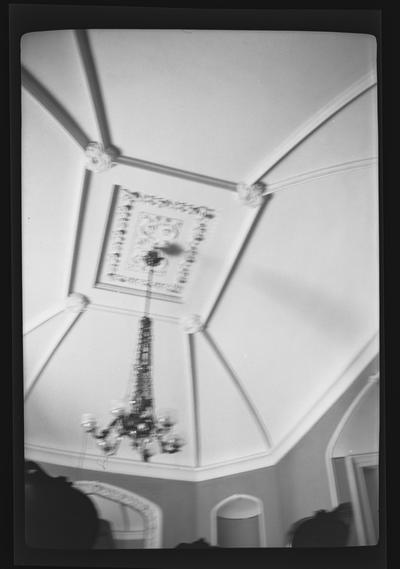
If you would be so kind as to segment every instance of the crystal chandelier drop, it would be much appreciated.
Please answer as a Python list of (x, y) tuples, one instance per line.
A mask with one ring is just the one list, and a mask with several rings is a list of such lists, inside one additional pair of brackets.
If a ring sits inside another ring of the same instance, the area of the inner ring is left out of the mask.
[(135, 384), (129, 400), (126, 404), (122, 401), (114, 404), (112, 409), (113, 419), (106, 428), (98, 429), (94, 416), (90, 414), (83, 415), (81, 424), (84, 430), (92, 435), (105, 455), (112, 455), (116, 453), (123, 437), (128, 437), (134, 449), (138, 451), (145, 462), (158, 451), (171, 454), (179, 451), (184, 443), (182, 437), (172, 432), (175, 421), (172, 413), (168, 412), (155, 416), (151, 377), (151, 361), (152, 321), (148, 315), (151, 293), (151, 287), (154, 269), (163, 259), (156, 249), (152, 249), (144, 256), (145, 264), (149, 267), (144, 314), (140, 320), (139, 333), (136, 361), (134, 368)]

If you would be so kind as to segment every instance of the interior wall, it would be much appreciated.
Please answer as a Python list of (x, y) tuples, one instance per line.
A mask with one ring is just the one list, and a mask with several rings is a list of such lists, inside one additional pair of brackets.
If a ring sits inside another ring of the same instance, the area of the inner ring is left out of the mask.
[(280, 487), (282, 523), (285, 533), (289, 530), (292, 524), (302, 518), (310, 516), (317, 510), (322, 509), (331, 510), (333, 506), (331, 502), (328, 477), (325, 459), (325, 452), (330, 438), (347, 409), (364, 386), (368, 377), (379, 369), (378, 358), (374, 358), (371, 363), (367, 366), (351, 386), (336, 402), (329, 410), (310, 430), (295, 447), (290, 450), (277, 465), (277, 470)]
[(266, 536), (266, 543), (268, 547), (278, 547), (282, 545), (283, 536), (281, 518), (281, 510), (276, 466), (266, 467), (252, 471), (205, 481), (197, 483), (196, 499), (197, 539), (202, 537), (211, 543), (211, 511), (214, 506), (224, 499), (234, 494), (242, 493), (251, 495), (263, 501), (264, 509)]
[(82, 480), (93, 480), (114, 485), (136, 493), (158, 505), (161, 509), (163, 514), (162, 543), (162, 548), (173, 548), (181, 542), (190, 542), (196, 539), (194, 510), (195, 506), (195, 485), (191, 482), (125, 475), (104, 471), (80, 470), (59, 465), (43, 463), (39, 463), (50, 476), (65, 476), (69, 481)]
[(369, 364), (352, 385), (302, 439), (277, 465), (224, 477), (198, 482), (160, 479), (126, 475), (100, 471), (81, 470), (47, 463), (40, 463), (45, 471), (51, 476), (65, 476), (72, 481), (80, 479), (95, 480), (115, 485), (134, 492), (156, 503), (163, 510), (163, 548), (172, 548), (182, 542), (191, 542), (201, 538), (211, 542), (211, 510), (218, 503), (231, 495), (240, 493), (252, 495), (262, 500), (264, 508), (267, 547), (283, 547), (286, 543), (286, 534), (292, 524), (300, 519), (311, 515), (318, 509), (332, 510), (327, 471), (325, 461), (325, 452), (329, 441), (336, 427), (351, 403), (364, 386), (367, 378), (378, 369), (377, 357)]

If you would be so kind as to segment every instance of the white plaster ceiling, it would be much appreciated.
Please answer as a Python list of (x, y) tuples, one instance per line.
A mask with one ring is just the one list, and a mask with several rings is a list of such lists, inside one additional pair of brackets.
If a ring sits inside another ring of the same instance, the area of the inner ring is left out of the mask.
[[(22, 37), (21, 54), (24, 70), (22, 96), (22, 214), (25, 412), (26, 453), (39, 460), (76, 465), (82, 460), (81, 414), (92, 411), (103, 424), (108, 420), (111, 401), (124, 395), (135, 355), (138, 323), (144, 305), (142, 273), (132, 266), (131, 246), (138, 233), (140, 216), (150, 215), (158, 227), (177, 227), (177, 255), (166, 255), (168, 270), (159, 274), (151, 309), (154, 321), (154, 394), (157, 407), (176, 408), (186, 444), (179, 454), (156, 456), (144, 466), (126, 443), (108, 464), (109, 470), (153, 476), (199, 479), (273, 464), (312, 426), (376, 354), (379, 317), (379, 284), (376, 67), (375, 39), (362, 35), (321, 33), (224, 31), (91, 30), (80, 35), (70, 31), (32, 33)], [(132, 280), (120, 281), (106, 276), (111, 245), (123, 204), (114, 201), (126, 191), (140, 193), (126, 225), (128, 232), (120, 268)], [(111, 143), (124, 158), (106, 171), (95, 173), (85, 169), (84, 140)], [(260, 210), (244, 205), (236, 198), (235, 183), (251, 184), (261, 179), (272, 198)], [(172, 290), (197, 224), (205, 222), (205, 231), (181, 289)], [(85, 296), (89, 302), (82, 315), (66, 310), (67, 298), (74, 292)], [(206, 328), (189, 336), (181, 324), (182, 316), (199, 315)], [(95, 444), (90, 440), (85, 451), (85, 466), (102, 468)], [(93, 58), (98, 86), (84, 63), (88, 53)], [(195, 217), (199, 206), (213, 213), (208, 219)]]

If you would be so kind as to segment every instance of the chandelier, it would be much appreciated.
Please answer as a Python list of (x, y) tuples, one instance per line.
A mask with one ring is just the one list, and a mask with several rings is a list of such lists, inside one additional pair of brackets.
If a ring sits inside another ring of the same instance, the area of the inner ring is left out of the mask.
[(172, 432), (175, 422), (172, 412), (168, 412), (155, 416), (151, 377), (151, 360), (152, 322), (149, 316), (149, 309), (151, 293), (151, 287), (154, 269), (163, 259), (155, 247), (144, 256), (144, 261), (148, 268), (148, 276), (144, 314), (140, 320), (136, 362), (133, 369), (135, 379), (133, 389), (128, 402), (121, 401), (114, 404), (111, 411), (114, 417), (106, 428), (98, 429), (95, 417), (91, 414), (84, 414), (81, 423), (84, 430), (92, 435), (105, 455), (112, 455), (116, 453), (124, 436), (130, 439), (132, 447), (140, 453), (142, 460), (146, 462), (158, 451), (171, 454), (179, 451), (184, 443), (183, 438)]

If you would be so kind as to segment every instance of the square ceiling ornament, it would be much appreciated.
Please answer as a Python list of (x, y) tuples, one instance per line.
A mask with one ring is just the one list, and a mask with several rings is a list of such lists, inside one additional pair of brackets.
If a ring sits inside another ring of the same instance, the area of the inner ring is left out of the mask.
[(154, 276), (152, 288), (153, 297), (182, 303), (184, 293), (205, 239), (210, 220), (216, 216), (214, 210), (208, 207), (164, 198), (159, 196), (132, 191), (120, 186), (115, 186), (97, 272), (95, 287), (142, 296), (146, 293), (148, 267), (143, 258), (150, 249), (157, 247), (163, 260), (154, 270)]

